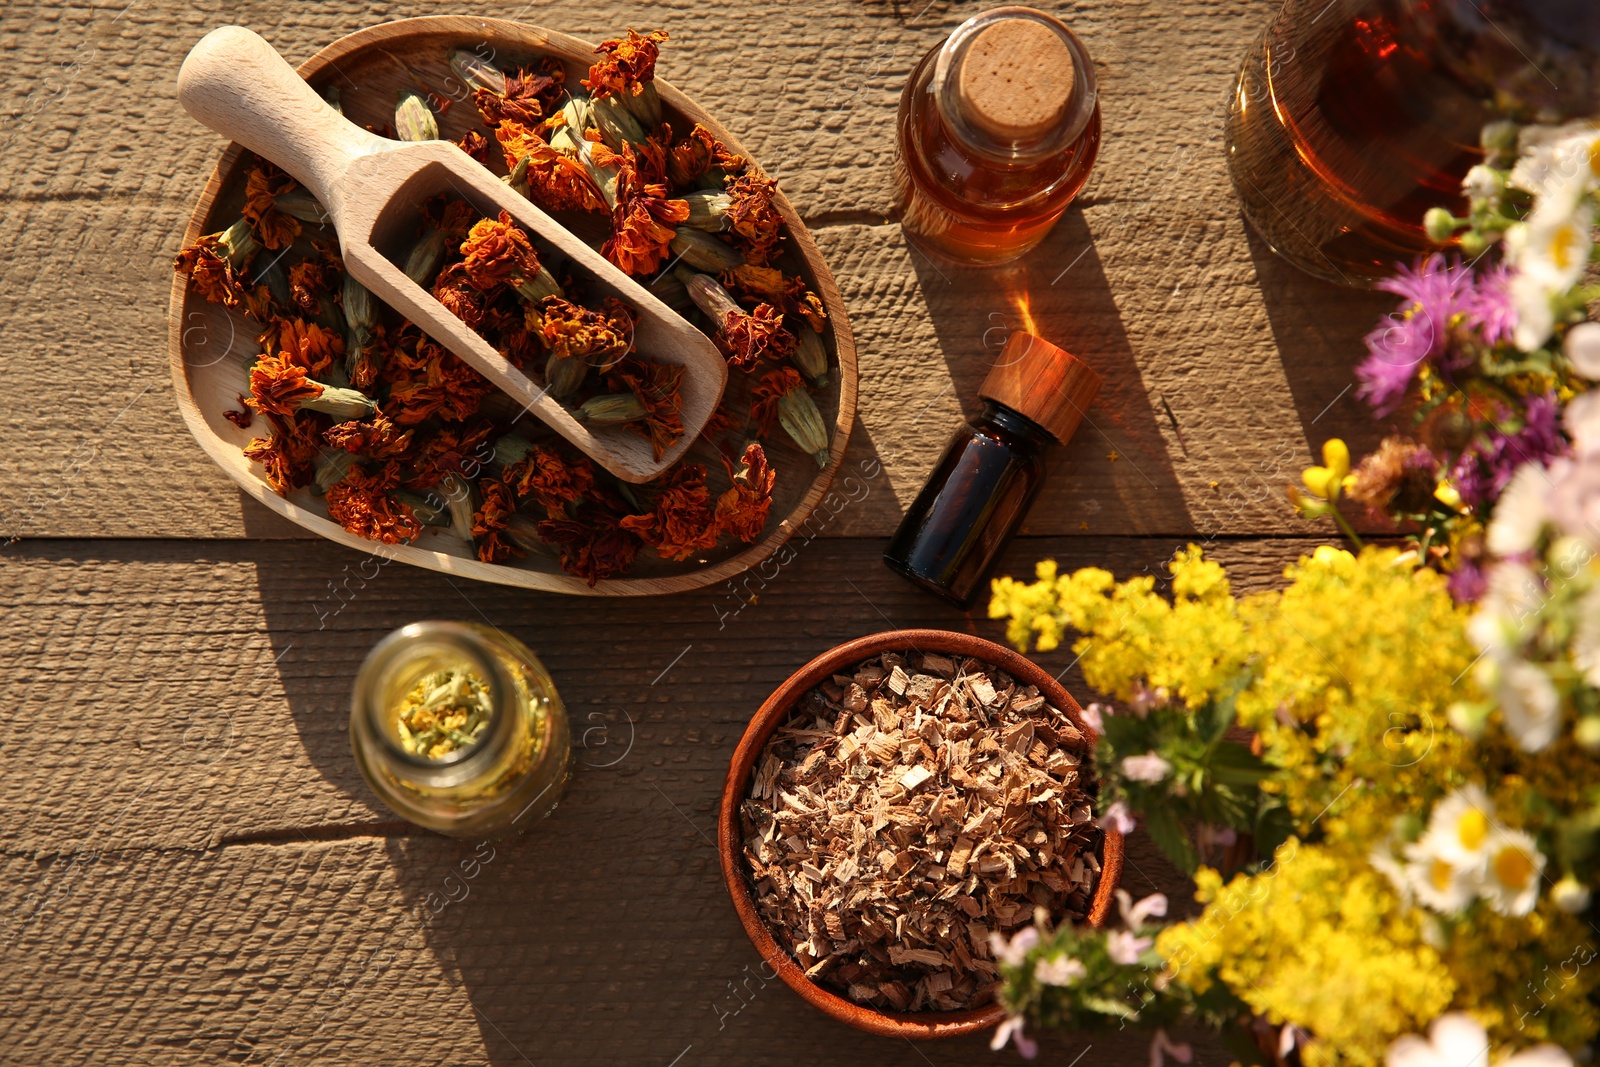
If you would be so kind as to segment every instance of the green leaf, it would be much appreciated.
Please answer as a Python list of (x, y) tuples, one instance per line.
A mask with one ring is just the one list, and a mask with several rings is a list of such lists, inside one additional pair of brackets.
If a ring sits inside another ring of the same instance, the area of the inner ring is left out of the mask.
[(1198, 858), (1189, 837), (1177, 815), (1170, 808), (1162, 807), (1143, 812), (1145, 829), (1159, 849), (1178, 867), (1186, 873), (1193, 874), (1198, 864)]

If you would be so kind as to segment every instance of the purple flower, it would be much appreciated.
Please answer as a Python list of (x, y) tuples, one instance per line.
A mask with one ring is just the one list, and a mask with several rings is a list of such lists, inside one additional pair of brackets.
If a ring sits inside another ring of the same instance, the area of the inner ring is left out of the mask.
[(1463, 301), (1464, 324), (1470, 329), (1476, 331), (1486, 344), (1494, 345), (1511, 340), (1517, 321), (1517, 317), (1510, 291), (1511, 269), (1503, 263), (1490, 268), (1478, 276)]
[(1369, 403), (1379, 415), (1388, 415), (1404, 396), (1419, 364), (1428, 359), (1436, 359), (1446, 351), (1450, 320), (1465, 309), (1465, 300), (1476, 296), (1471, 269), (1458, 262), (1447, 263), (1442, 255), (1434, 254), (1419, 261), (1412, 269), (1399, 264), (1394, 275), (1380, 282), (1377, 287), (1400, 296), (1406, 301), (1364, 338), (1370, 355), (1356, 370), (1361, 384), (1357, 394)]
[(1450, 473), (1450, 480), (1466, 504), (1478, 509), (1497, 499), (1519, 466), (1529, 462), (1539, 462), (1547, 465), (1550, 460), (1568, 453), (1570, 448), (1560, 430), (1560, 408), (1554, 393), (1528, 397), (1523, 406), (1523, 426), (1510, 433), (1492, 427), (1480, 438), (1462, 452)]
[(1487, 580), (1479, 563), (1475, 560), (1466, 559), (1461, 562), (1448, 578), (1447, 587), (1454, 601), (1459, 604), (1472, 604), (1481, 599), (1487, 590)]

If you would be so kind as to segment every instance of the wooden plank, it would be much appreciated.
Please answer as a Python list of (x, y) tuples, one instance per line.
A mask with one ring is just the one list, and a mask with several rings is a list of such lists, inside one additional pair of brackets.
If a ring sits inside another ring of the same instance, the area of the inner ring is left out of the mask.
[[(663, 68), (736, 130), (785, 184), (831, 262), (850, 308), (862, 355), (861, 422), (847, 462), (884, 458), (889, 490), (841, 516), (832, 533), (881, 536), (891, 530), (983, 376), (983, 357), (1021, 324), (1013, 294), (1029, 290), (1039, 330), (1096, 363), (1108, 379), (1099, 409), (1063, 456), (1028, 528), (1041, 533), (1272, 533), (1296, 528), (1279, 499), (1325, 435), (1339, 432), (1361, 445), (1376, 433), (1346, 390), (1360, 335), (1390, 299), (1338, 290), (1290, 272), (1245, 231), (1226, 185), (1217, 109), (1243, 45), (1270, 5), (1099, 1), (1073, 14), (1100, 67), (1107, 140), (1085, 194), (1045, 244), (1010, 273), (941, 268), (908, 250), (888, 215), (895, 99), (913, 62), (976, 5), (936, 3), (922, 11), (833, 0), (796, 12), (781, 6), (744, 5), (711, 19), (665, 19), (675, 36)], [(172, 79), (186, 47), (218, 18), (168, 0), (145, 0), (125, 14), (25, 4), (8, 12), (14, 61), (0, 75), (0, 103), (19, 112), (0, 169), (0, 329), (0, 533), (33, 536), (293, 537), (303, 533), (245, 500), (189, 439), (174, 409), (160, 352), (167, 265), (218, 144), (175, 107)], [(388, 4), (378, 13), (348, 1), (302, 5), (289, 23), (268, 4), (245, 4), (235, 13), (297, 60), (344, 30), (384, 17), (421, 13), (422, 5)], [(541, 4), (539, 19), (582, 36), (662, 21), (662, 12), (642, 4)], [(516, 15), (516, 4), (484, 5), (485, 14)]]
[[(90, 848), (210, 848), (229, 841), (387, 827), (393, 819), (370, 795), (350, 759), (347, 726), (349, 687), (362, 657), (385, 632), (417, 618), (482, 619), (516, 634), (543, 657), (566, 701), (587, 764), (618, 764), (579, 775), (562, 810), (616, 847), (645, 848), (662, 825), (629, 820), (638, 796), (616, 793), (615, 781), (680, 789), (691, 812), (709, 813), (739, 732), (760, 702), (799, 665), (843, 640), (880, 630), (929, 625), (1000, 636), (999, 624), (947, 608), (880, 566), (880, 541), (817, 538), (735, 583), (674, 597), (600, 602), (532, 594), (377, 561), (334, 546), (311, 553), (291, 542), (193, 544), (184, 540), (23, 542), (0, 569), (0, 658), (15, 674), (4, 742), (14, 753), (0, 796), (5, 813), (0, 849), (57, 855)], [(1029, 574), (1037, 558), (1054, 555), (1066, 567), (1100, 564), (1121, 575), (1160, 571), (1179, 539), (1021, 539), (1002, 561), (1002, 573)], [(1216, 557), (1239, 567), (1237, 582), (1266, 584), (1309, 543), (1281, 540), (1214, 543)], [(1065, 649), (1039, 658), (1053, 672), (1067, 667), (1072, 654)]]
[[(279, 842), (214, 849), (109, 851), (48, 862), (13, 854), (0, 855), (0, 895), (8, 915), (0, 958), (0, 1062), (22, 1064), (391, 1064), (745, 1067), (752, 1063), (874, 1063), (895, 1067), (996, 1062), (984, 1035), (918, 1047), (862, 1034), (819, 1014), (777, 981), (745, 937), (723, 889), (704, 814), (674, 812), (689, 801), (634, 784), (627, 791), (635, 812), (618, 820), (649, 824), (658, 836), (645, 852), (600, 846), (560, 813), (523, 841), (493, 845), (427, 836)], [(1144, 1061), (1146, 1034), (1049, 1036), (1042, 1062), (1104, 1067)], [(1128, 858), (1174, 893), (1182, 884), (1137, 834)], [(1228, 1062), (1215, 1046), (1201, 1044), (1201, 1063)]]

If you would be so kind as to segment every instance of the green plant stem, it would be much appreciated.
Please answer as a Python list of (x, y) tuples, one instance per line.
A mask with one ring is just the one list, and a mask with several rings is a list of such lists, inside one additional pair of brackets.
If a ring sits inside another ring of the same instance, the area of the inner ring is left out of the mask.
[(1359, 552), (1365, 544), (1339, 510), (1335, 503), (1330, 509), (1330, 514), (1345, 536)]

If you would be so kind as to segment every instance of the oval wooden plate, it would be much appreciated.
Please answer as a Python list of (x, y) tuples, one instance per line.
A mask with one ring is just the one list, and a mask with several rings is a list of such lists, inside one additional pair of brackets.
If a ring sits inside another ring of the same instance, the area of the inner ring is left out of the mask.
[[(829, 385), (813, 394), (824, 421), (832, 426), (830, 464), (823, 470), (778, 429), (764, 443), (776, 476), (772, 513), (764, 539), (752, 545), (726, 544), (683, 563), (662, 560), (646, 547), (625, 577), (600, 581), (594, 586), (560, 571), (555, 560), (531, 555), (508, 565), (479, 562), (468, 545), (449, 531), (431, 528), (414, 544), (389, 546), (355, 536), (327, 518), (321, 499), (304, 488), (285, 498), (275, 493), (241, 451), (266, 425), (241, 430), (222, 416), (248, 388), (248, 368), (257, 355), (257, 323), (189, 292), (186, 278), (175, 274), (170, 299), (169, 349), (175, 392), (188, 428), (211, 458), (257, 500), (304, 527), (349, 547), (464, 577), (540, 590), (587, 595), (642, 595), (682, 592), (710, 585), (739, 574), (770, 556), (803, 524), (826, 493), (841, 464), (855, 412), (857, 377), (855, 350), (842, 299), (820, 252), (781, 189), (774, 200), (786, 223), (788, 246), (777, 264), (788, 274), (801, 276), (824, 303), (829, 322), (823, 338), (830, 360)], [(451, 49), (475, 50), (507, 69), (550, 55), (562, 60), (571, 86), (585, 76), (594, 56), (593, 45), (569, 36), (513, 21), (455, 16), (430, 16), (397, 21), (358, 31), (328, 45), (299, 67), (299, 72), (317, 91), (337, 83), (346, 115), (359, 124), (380, 128), (391, 122), (398, 90), (418, 87), (407, 68), (436, 92), (456, 101), (439, 119), (442, 137), (455, 139), (480, 122), (476, 111), (447, 66)], [(243, 203), (248, 155), (238, 144), (228, 144), (200, 197), (184, 237), (185, 246), (236, 221)], [(665, 115), (677, 133), (700, 123), (736, 152), (749, 156), (736, 139), (687, 96), (657, 78)], [(721, 467), (715, 448), (702, 438), (690, 450), (685, 460), (705, 464), (714, 475)], [(662, 68), (671, 69), (671, 43), (663, 49)]]

